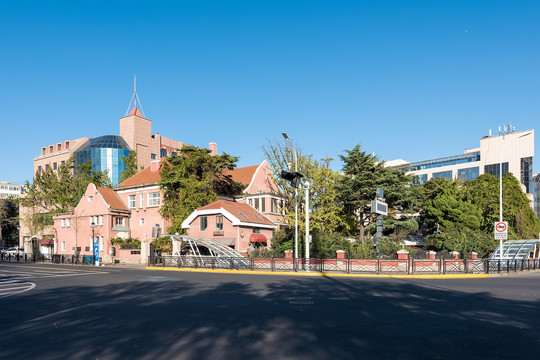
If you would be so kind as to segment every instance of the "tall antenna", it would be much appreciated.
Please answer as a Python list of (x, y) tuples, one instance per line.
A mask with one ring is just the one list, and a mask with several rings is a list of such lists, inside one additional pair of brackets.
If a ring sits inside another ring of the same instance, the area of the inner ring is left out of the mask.
[(139, 108), (144, 118), (145, 116), (144, 111), (141, 103), (136, 92), (136, 73), (134, 76), (134, 92), (131, 99), (126, 112), (126, 117), (128, 115), (131, 108), (132, 102), (133, 104), (133, 106)]

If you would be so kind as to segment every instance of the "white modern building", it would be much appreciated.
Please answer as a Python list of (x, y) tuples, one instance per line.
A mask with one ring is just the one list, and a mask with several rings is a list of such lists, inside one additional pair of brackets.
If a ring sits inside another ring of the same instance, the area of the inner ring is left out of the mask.
[(498, 178), (502, 166), (502, 173), (510, 172), (520, 181), (523, 190), (534, 203), (535, 212), (539, 210), (538, 196), (533, 196), (539, 186), (533, 180), (534, 134), (534, 130), (516, 131), (510, 124), (496, 136), (488, 135), (480, 139), (480, 146), (476, 148), (465, 150), (463, 154), (446, 157), (415, 162), (410, 162), (400, 159), (385, 162), (385, 167), (401, 169), (406, 169), (408, 174), (414, 175), (414, 182), (420, 184), (437, 177), (451, 179), (473, 180), (487, 172)]
[(0, 181), (0, 198), (5, 198), (12, 197), (17, 198), (26, 192), (26, 188), (24, 185), (16, 184), (12, 184), (8, 182), (4, 181)]

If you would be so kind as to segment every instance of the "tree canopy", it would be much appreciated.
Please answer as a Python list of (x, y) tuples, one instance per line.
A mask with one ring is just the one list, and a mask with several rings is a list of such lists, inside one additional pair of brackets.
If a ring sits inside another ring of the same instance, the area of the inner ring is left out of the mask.
[(211, 156), (210, 150), (191, 146), (185, 146), (178, 150), (178, 155), (169, 157), (164, 163), (161, 173), (160, 187), (162, 191), (164, 200), (160, 212), (162, 216), (172, 221), (172, 225), (167, 229), (169, 233), (184, 233), (181, 224), (194, 210), (217, 200), (219, 195), (227, 197), (233, 197), (241, 193), (244, 186), (232, 180), (231, 176), (225, 174), (224, 169), (233, 170), (236, 166), (237, 158), (226, 154)]

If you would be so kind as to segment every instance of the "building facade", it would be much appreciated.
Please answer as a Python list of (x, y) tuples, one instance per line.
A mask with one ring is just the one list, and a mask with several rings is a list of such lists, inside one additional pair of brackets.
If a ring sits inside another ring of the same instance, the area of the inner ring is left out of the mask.
[(17, 198), (24, 194), (25, 193), (27, 189), (24, 185), (17, 184), (13, 184), (5, 181), (0, 181), (0, 198), (6, 198), (10, 197)]
[(534, 146), (534, 129), (516, 132), (509, 124), (508, 130), (495, 136), (489, 135), (483, 137), (480, 141), (480, 146), (476, 148), (465, 150), (463, 154), (411, 163), (401, 159), (384, 162), (385, 167), (405, 170), (414, 177), (413, 183), (421, 184), (433, 178), (439, 178), (473, 180), (482, 175), (488, 173), (500, 178), (501, 170), (503, 175), (508, 172), (512, 173), (520, 182), (523, 190), (528, 196), (534, 208), (539, 209), (538, 198), (533, 196), (533, 168)]
[(230, 247), (243, 254), (248, 254), (249, 251), (259, 247), (270, 247), (273, 231), (277, 227), (273, 222), (251, 206), (247, 204), (226, 200), (220, 200), (195, 210), (182, 224), (182, 228), (186, 229), (188, 236), (198, 237), (208, 239), (212, 239)]

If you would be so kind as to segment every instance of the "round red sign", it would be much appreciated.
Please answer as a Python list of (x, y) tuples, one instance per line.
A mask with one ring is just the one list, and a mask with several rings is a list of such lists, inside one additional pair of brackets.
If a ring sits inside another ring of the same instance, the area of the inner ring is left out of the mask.
[(507, 227), (506, 223), (502, 222), (499, 222), (498, 224), (497, 222), (495, 228), (497, 232), (505, 232), (507, 228)]

